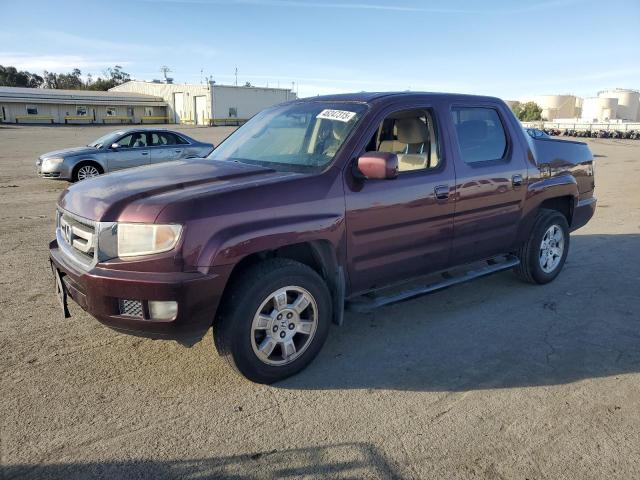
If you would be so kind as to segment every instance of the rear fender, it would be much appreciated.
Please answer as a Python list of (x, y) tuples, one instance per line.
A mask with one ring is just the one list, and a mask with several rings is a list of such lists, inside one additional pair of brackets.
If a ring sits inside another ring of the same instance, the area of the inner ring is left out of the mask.
[[(578, 185), (575, 178), (570, 173), (553, 177), (538, 179), (529, 184), (521, 222), (518, 231), (517, 242), (518, 246), (529, 238), (538, 212), (545, 201), (561, 197), (570, 197), (571, 204), (570, 212), (573, 213), (576, 204), (579, 197), (578, 189)], [(567, 220), (571, 225), (571, 217)]]

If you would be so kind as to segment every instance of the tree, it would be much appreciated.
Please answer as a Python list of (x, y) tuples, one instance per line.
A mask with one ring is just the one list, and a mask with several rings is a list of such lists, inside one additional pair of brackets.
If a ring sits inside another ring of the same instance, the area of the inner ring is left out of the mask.
[(40, 76), (27, 71), (18, 71), (15, 67), (9, 66), (5, 67), (0, 64), (0, 86), (2, 86), (36, 88), (40, 87), (44, 81), (43, 77)]
[(75, 69), (70, 73), (63, 73), (59, 74), (46, 71), (44, 73), (44, 87), (54, 89), (69, 89), (76, 90), (85, 88), (85, 84), (81, 78), (81, 72), (79, 69)]
[(535, 102), (530, 101), (525, 103), (515, 102), (511, 105), (511, 109), (519, 120), (527, 122), (532, 121), (537, 121), (542, 120), (542, 108), (538, 106)]
[(60, 89), (85, 90), (100, 90), (105, 91), (113, 87), (129, 81), (131, 78), (129, 74), (123, 71), (121, 66), (116, 65), (112, 68), (108, 68), (103, 72), (104, 78), (100, 77), (94, 80), (92, 74), (87, 74), (87, 80), (83, 82), (81, 70), (77, 68), (68, 73), (59, 73), (44, 71), (43, 77), (26, 71), (19, 71), (14, 67), (10, 66), (6, 67), (0, 65), (0, 86)]
[(121, 66), (116, 65), (112, 68), (108, 68), (103, 74), (106, 78), (99, 77), (91, 83), (87, 83), (86, 88), (92, 90), (100, 90), (104, 91), (131, 80), (129, 74), (123, 71)]

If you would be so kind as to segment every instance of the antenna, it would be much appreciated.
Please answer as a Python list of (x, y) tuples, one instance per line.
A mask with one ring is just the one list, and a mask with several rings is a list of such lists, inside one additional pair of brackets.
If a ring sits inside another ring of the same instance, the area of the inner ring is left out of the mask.
[(167, 75), (167, 74), (171, 72), (171, 70), (168, 66), (164, 65), (162, 67), (161, 65), (160, 71), (163, 75), (165, 82), (165, 83), (169, 83), (169, 79), (170, 80)]

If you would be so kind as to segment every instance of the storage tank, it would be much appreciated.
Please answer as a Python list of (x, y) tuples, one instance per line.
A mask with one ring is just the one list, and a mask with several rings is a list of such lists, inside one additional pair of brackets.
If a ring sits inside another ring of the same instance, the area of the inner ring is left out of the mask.
[(576, 116), (576, 104), (577, 98), (573, 95), (545, 95), (541, 96), (533, 97), (533, 101), (541, 107), (542, 111), (542, 117), (550, 121), (551, 121), (557, 118), (571, 118)]
[(603, 98), (613, 98), (617, 99), (617, 116), (614, 118), (631, 121), (640, 121), (640, 92), (636, 90), (617, 88), (615, 89), (598, 92), (598, 97)]
[(589, 122), (596, 121), (607, 121), (611, 119), (615, 119), (617, 114), (618, 98), (600, 97), (590, 97), (583, 100), (581, 119)]

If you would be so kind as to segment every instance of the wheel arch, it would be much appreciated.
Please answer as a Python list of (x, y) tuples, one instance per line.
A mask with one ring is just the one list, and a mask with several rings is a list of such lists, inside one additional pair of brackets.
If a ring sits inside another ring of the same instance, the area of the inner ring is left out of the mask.
[(287, 258), (301, 263), (310, 267), (324, 279), (331, 294), (333, 307), (333, 322), (341, 326), (343, 320), (343, 316), (346, 281), (343, 268), (340, 264), (334, 244), (327, 240), (312, 240), (280, 246), (273, 249), (259, 251), (247, 255), (235, 264), (228, 280), (222, 298), (226, 296), (229, 285), (233, 284), (235, 279), (244, 273), (248, 268), (269, 258)]
[(99, 161), (94, 158), (82, 158), (75, 162), (71, 169), (71, 179), (74, 179), (77, 172), (79, 168), (80, 168), (84, 165), (88, 165), (92, 164), (99, 168), (101, 173), (105, 173), (106, 170), (104, 165)]

